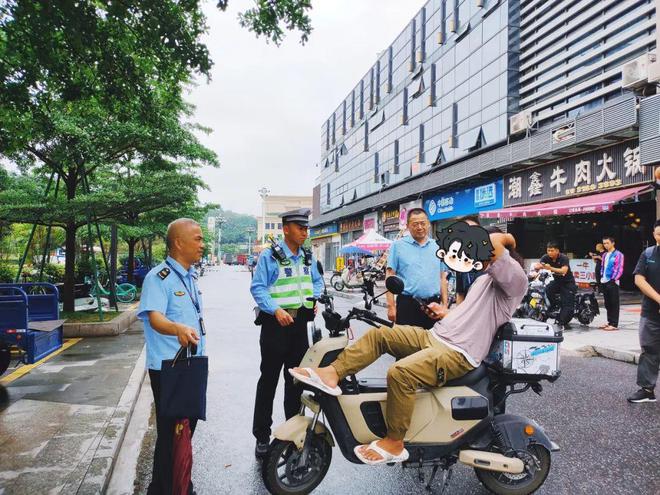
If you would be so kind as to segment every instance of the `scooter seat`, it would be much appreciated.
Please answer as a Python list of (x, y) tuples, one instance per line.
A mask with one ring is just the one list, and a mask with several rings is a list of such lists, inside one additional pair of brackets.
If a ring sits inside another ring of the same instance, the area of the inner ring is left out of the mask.
[(450, 380), (445, 383), (444, 387), (467, 386), (471, 386), (476, 384), (482, 379), (487, 376), (487, 366), (483, 363), (476, 368), (470, 371), (463, 376), (456, 379)]

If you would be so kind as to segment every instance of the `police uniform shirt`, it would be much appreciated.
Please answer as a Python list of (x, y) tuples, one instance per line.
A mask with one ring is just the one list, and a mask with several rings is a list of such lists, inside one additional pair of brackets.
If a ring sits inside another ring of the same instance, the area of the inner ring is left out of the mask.
[[(273, 257), (271, 248), (266, 248), (259, 257), (250, 290), (252, 295), (260, 310), (272, 315), (279, 307), (270, 294), (269, 289), (276, 281), (279, 275), (279, 265), (276, 259)], [(316, 262), (312, 257), (312, 264), (308, 267), (311, 271), (313, 286), (313, 294), (315, 298), (319, 298), (323, 290), (323, 280), (316, 266)], [(279, 243), (286, 256), (291, 262), (291, 266), (300, 263), (304, 265), (304, 257), (302, 249), (299, 249), (298, 255), (294, 255), (285, 242)]]
[[(147, 369), (160, 370), (162, 361), (173, 358), (180, 347), (177, 336), (161, 334), (151, 327), (148, 315), (150, 311), (158, 311), (171, 321), (183, 324), (195, 329), (200, 340), (197, 346), (197, 356), (206, 355), (205, 344), (205, 337), (201, 332), (199, 321), (200, 316), (189, 294), (192, 290), (192, 296), (198, 303), (201, 313), (203, 309), (201, 295), (195, 283), (196, 272), (192, 265), (188, 271), (171, 257), (167, 257), (170, 267), (164, 262), (158, 265), (147, 274), (143, 284), (138, 316), (143, 322), (147, 353), (146, 364)], [(183, 281), (176, 274), (181, 274)]]

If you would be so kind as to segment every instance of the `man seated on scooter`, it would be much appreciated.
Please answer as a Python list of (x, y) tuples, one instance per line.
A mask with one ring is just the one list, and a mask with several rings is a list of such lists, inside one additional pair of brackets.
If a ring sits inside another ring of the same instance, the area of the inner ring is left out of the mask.
[[(438, 240), (438, 255), (451, 269), (465, 271), (485, 269), (485, 273), (474, 281), (463, 303), (450, 312), (438, 303), (432, 303), (428, 307), (438, 321), (429, 332), (420, 327), (399, 325), (371, 329), (353, 345), (346, 348), (330, 366), (315, 369), (297, 368), (288, 371), (296, 378), (329, 394), (340, 395), (339, 381), (370, 365), (381, 355), (387, 353), (399, 359), (389, 369), (387, 375), (387, 404), (386, 413), (387, 435), (381, 440), (356, 447), (355, 453), (366, 465), (406, 461), (409, 455), (404, 446), (404, 438), (409, 427), (414, 409), (416, 390), (420, 387), (436, 387), (444, 385), (446, 381), (461, 377), (479, 365), (488, 353), (493, 339), (499, 327), (509, 321), (527, 290), (527, 277), (520, 264), (513, 259), (507, 249), (515, 249), (515, 239), (510, 234), (494, 233), (489, 235), (480, 227), (458, 222), (442, 233)], [(485, 245), (488, 249), (485, 258), (479, 255)]]
[(577, 286), (574, 277), (570, 268), (569, 258), (560, 252), (558, 243), (552, 241), (547, 244), (546, 253), (533, 267), (537, 270), (546, 269), (552, 273), (554, 279), (548, 285), (545, 292), (553, 305), (558, 294), (560, 298), (560, 310), (557, 322), (563, 330), (570, 329), (569, 323), (574, 316), (575, 298), (577, 291)]

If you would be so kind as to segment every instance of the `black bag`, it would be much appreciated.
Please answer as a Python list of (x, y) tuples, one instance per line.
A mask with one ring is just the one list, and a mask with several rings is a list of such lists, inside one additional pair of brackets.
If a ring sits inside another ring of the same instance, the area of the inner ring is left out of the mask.
[(192, 356), (190, 347), (181, 347), (172, 360), (163, 360), (161, 368), (160, 415), (167, 418), (178, 419), (186, 418), (206, 420), (206, 397), (208, 374), (208, 358), (204, 356)]

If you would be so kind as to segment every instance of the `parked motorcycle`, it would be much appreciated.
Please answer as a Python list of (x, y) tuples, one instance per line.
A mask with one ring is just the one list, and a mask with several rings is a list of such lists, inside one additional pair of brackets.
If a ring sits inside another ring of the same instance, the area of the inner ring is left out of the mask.
[(336, 273), (331, 277), (330, 284), (336, 290), (340, 292), (346, 289), (352, 289), (361, 288), (366, 283), (375, 283), (378, 279), (382, 271), (370, 266), (363, 269), (352, 269), (347, 267), (342, 270), (340, 274)]
[[(521, 318), (531, 318), (535, 320), (544, 322), (551, 318), (557, 320), (561, 309), (559, 294), (555, 295), (554, 300), (551, 301), (547, 293), (547, 287), (554, 279), (553, 275), (548, 270), (541, 270), (529, 283), (528, 290), (514, 316)], [(583, 325), (589, 325), (600, 312), (598, 303), (595, 296), (595, 292), (592, 288), (592, 291), (578, 292), (575, 297), (575, 303), (574, 314), (578, 321)]]
[[(563, 340), (560, 332), (549, 325), (529, 320), (518, 320), (501, 328), (488, 364), (484, 363), (461, 378), (449, 381), (442, 387), (418, 391), (411, 426), (405, 438), (405, 446), (411, 456), (401, 467), (417, 469), (420, 482), (424, 483), (424, 469), (431, 469), (426, 487), (429, 491), (438, 469), (443, 471), (442, 494), (449, 485), (453, 466), (458, 462), (474, 467), (477, 478), (491, 491), (503, 495), (532, 493), (544, 483), (551, 467), (551, 453), (560, 450), (535, 421), (505, 412), (508, 397), (531, 389), (540, 395), (542, 380), (555, 381), (559, 376), (559, 343)], [(275, 429), (274, 438), (262, 466), (263, 481), (270, 493), (279, 495), (308, 494), (321, 483), (331, 464), (333, 447), (337, 445), (345, 459), (357, 464), (361, 463), (354, 453), (355, 447), (385, 436), (386, 428), (383, 413), (387, 399), (385, 379), (361, 379), (351, 376), (341, 381), (342, 396), (334, 397), (311, 387), (303, 395), (301, 412)], [(325, 308), (322, 314), (329, 336), (324, 338), (320, 329), (312, 321), (308, 326), (310, 346), (301, 363), (300, 367), (316, 367), (329, 365), (349, 343), (348, 332), (351, 320), (359, 320), (374, 326), (393, 324), (371, 310), (372, 301), (364, 288), (364, 307), (353, 307), (345, 317), (334, 311), (333, 298), (325, 292), (318, 300)], [(398, 277), (389, 277), (385, 283), (389, 291), (396, 294), (403, 290), (403, 282)], [(320, 420), (322, 414), (327, 425)]]

